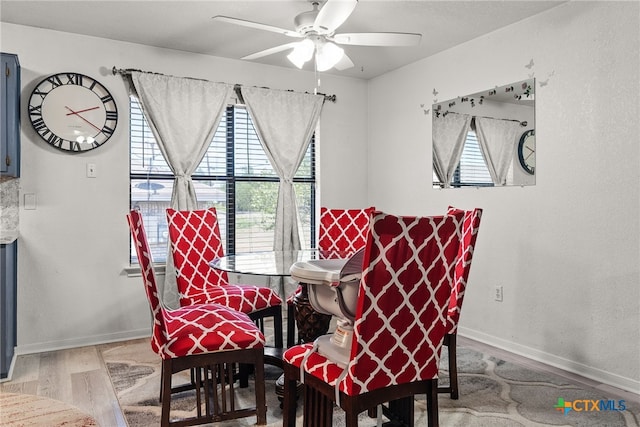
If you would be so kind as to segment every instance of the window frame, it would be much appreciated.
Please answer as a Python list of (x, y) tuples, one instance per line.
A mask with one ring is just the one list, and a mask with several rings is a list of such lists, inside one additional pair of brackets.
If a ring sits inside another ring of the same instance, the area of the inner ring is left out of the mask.
[[(238, 110), (245, 110), (248, 120), (248, 125), (255, 131), (252, 120), (244, 105), (240, 104), (230, 104), (225, 107), (224, 116), (217, 126), (221, 127), (224, 120), (226, 124), (226, 137), (225, 146), (226, 166), (224, 175), (217, 174), (207, 175), (195, 172), (191, 177), (194, 182), (201, 181), (206, 181), (224, 183), (226, 190), (225, 200), (226, 214), (225, 229), (221, 230), (224, 242), (225, 254), (232, 255), (236, 253), (237, 221), (236, 197), (238, 184), (250, 182), (265, 182), (280, 183), (280, 179), (276, 174), (270, 175), (255, 175), (236, 173), (236, 138), (234, 123), (234, 117)], [(310, 229), (304, 231), (309, 233), (309, 242), (311, 247), (315, 247), (316, 239), (316, 193), (317, 189), (316, 176), (316, 137), (314, 132), (308, 148), (310, 159), (309, 176), (294, 176), (293, 184), (308, 184), (310, 188)], [(145, 173), (132, 171), (132, 151), (133, 143), (132, 128), (134, 109), (138, 109), (141, 115), (142, 110), (135, 96), (130, 96), (129, 120), (130, 130), (129, 153), (129, 181), (130, 191), (129, 200), (131, 209), (137, 202), (132, 199), (131, 189), (133, 180), (153, 180), (174, 182), (175, 178), (174, 173)], [(132, 265), (138, 263), (134, 253), (129, 260)], [(146, 119), (142, 114), (143, 126), (148, 129)], [(166, 263), (161, 261), (157, 265), (163, 265)], [(211, 139), (213, 144), (215, 136)]]

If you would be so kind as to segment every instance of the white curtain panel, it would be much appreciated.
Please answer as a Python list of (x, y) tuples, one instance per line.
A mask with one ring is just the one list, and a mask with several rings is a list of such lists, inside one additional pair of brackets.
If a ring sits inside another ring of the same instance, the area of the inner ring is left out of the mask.
[[(193, 210), (197, 208), (197, 200), (191, 176), (198, 166), (206, 152), (216, 130), (222, 114), (233, 89), (233, 85), (180, 77), (133, 71), (131, 75), (131, 81), (145, 117), (163, 155), (175, 177), (171, 202), (171, 207), (177, 210)], [(179, 301), (175, 277), (175, 270), (170, 252), (168, 250), (164, 285), (162, 293), (165, 304), (172, 307), (177, 306)]]
[(475, 120), (476, 133), (480, 148), (484, 156), (490, 174), (495, 185), (506, 185), (509, 171), (513, 161), (515, 147), (520, 131), (520, 123), (516, 121), (496, 119), (490, 118), (476, 117)]
[(274, 170), (280, 179), (276, 216), (274, 250), (294, 250), (301, 249), (298, 211), (293, 183), (293, 178), (305, 154), (318, 121), (324, 101), (324, 96), (295, 92), (243, 86), (241, 90), (246, 107), (252, 118), (257, 134)]
[(198, 166), (208, 148), (229, 98), (233, 85), (194, 79), (141, 72), (132, 72), (131, 77), (144, 114), (164, 157), (175, 175), (171, 206), (178, 210), (191, 210), (197, 208), (197, 201), (191, 175)]
[(472, 117), (467, 114), (450, 113), (433, 118), (433, 160), (434, 170), (439, 179), (443, 183), (445, 188), (449, 188), (457, 166), (460, 160)]

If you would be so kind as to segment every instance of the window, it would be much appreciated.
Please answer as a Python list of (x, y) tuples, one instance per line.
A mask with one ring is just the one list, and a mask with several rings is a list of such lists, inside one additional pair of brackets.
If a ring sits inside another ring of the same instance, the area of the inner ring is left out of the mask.
[[(483, 155), (477, 140), (476, 134), (473, 130), (469, 130), (465, 142), (459, 163), (454, 173), (453, 179), (451, 183), (452, 187), (476, 186), (494, 186)], [(443, 186), (434, 171), (433, 176), (433, 184), (434, 188), (439, 188)]]
[[(222, 118), (205, 156), (192, 176), (200, 209), (215, 207), (217, 211), (221, 234), (227, 254), (273, 249), (275, 214), (279, 181), (258, 139), (249, 114), (243, 106), (228, 106)], [(130, 98), (130, 175), (131, 207), (141, 209), (154, 262), (165, 262), (168, 242), (166, 211), (170, 204), (173, 182), (173, 174), (163, 157), (135, 97)], [(302, 163), (294, 179), (301, 224), (304, 233), (301, 237), (303, 247), (312, 247), (315, 243), (315, 138), (313, 138)], [(132, 248), (131, 263), (137, 263), (136, 251)]]
[(463, 149), (460, 161), (454, 175), (453, 182), (454, 186), (493, 186), (491, 177), (487, 168), (487, 165), (477, 140), (476, 134), (473, 130), (469, 130)]

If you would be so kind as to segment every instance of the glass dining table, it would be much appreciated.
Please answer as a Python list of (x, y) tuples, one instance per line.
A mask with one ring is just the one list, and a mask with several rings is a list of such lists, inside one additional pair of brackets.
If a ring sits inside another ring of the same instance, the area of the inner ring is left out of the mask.
[(213, 268), (233, 273), (277, 277), (285, 277), (290, 276), (290, 267), (296, 262), (319, 258), (327, 254), (327, 251), (323, 251), (311, 249), (302, 249), (304, 250), (280, 251), (267, 251), (244, 253), (226, 256), (214, 259), (210, 264)]
[[(269, 286), (276, 287), (284, 302), (292, 295), (297, 286), (287, 289), (285, 285), (285, 279), (291, 276), (290, 269), (293, 264), (300, 261), (306, 261), (314, 259), (347, 259), (349, 254), (345, 252), (335, 251), (327, 251), (315, 249), (304, 249), (288, 251), (270, 251), (235, 254), (214, 259), (210, 264), (211, 268), (237, 274), (264, 276), (269, 278)], [(328, 331), (331, 316), (315, 312), (308, 302), (306, 284), (300, 283), (300, 287), (293, 297), (293, 308), (289, 307), (288, 314), (295, 317), (298, 334), (298, 339), (294, 338), (293, 328), (288, 328), (287, 335), (287, 346), (302, 342), (309, 342)], [(276, 279), (277, 283), (273, 283), (270, 279)]]
[[(295, 284), (291, 289), (286, 289), (285, 279), (291, 276), (290, 269), (295, 262), (317, 259), (346, 259), (349, 254), (343, 252), (312, 249), (284, 251), (270, 251), (235, 254), (217, 258), (209, 263), (212, 268), (236, 274), (263, 276), (269, 278), (269, 286), (276, 287), (283, 301), (288, 301), (292, 294), (291, 304), (287, 303), (287, 346), (293, 345), (304, 342), (311, 342), (318, 337), (327, 333), (329, 329), (332, 317), (314, 310), (309, 301), (306, 283)], [(265, 363), (282, 368), (282, 357), (284, 349), (272, 347), (265, 347)], [(280, 378), (276, 383), (276, 394), (282, 398), (284, 380)], [(296, 328), (298, 333), (296, 339), (292, 322), (288, 321), (292, 316), (295, 320)], [(275, 279), (278, 284), (273, 284), (271, 279)]]

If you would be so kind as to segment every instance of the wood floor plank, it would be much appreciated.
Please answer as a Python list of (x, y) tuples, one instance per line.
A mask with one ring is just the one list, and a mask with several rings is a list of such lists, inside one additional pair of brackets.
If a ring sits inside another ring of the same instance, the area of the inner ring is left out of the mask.
[(65, 361), (68, 371), (70, 374), (82, 372), (94, 371), (100, 369), (102, 362), (97, 350), (96, 346), (86, 346), (88, 347), (83, 347), (65, 350)]
[[(116, 412), (120, 412), (118, 401), (109, 379), (103, 370), (100, 369), (96, 370), (71, 374), (71, 379), (73, 395), (73, 404), (85, 412), (91, 414), (101, 426), (112, 426), (127, 425), (121, 423), (123, 417)], [(117, 407), (117, 411), (113, 410)]]
[(15, 382), (13, 381), (4, 383), (0, 385), (0, 391), (7, 393), (30, 394), (35, 395), (37, 394), (38, 384), (38, 380), (23, 382)]
[(66, 360), (65, 353), (69, 350), (55, 351), (42, 353), (40, 361), (38, 378), (39, 382), (37, 395), (70, 403), (72, 402), (71, 381), (65, 361)]

